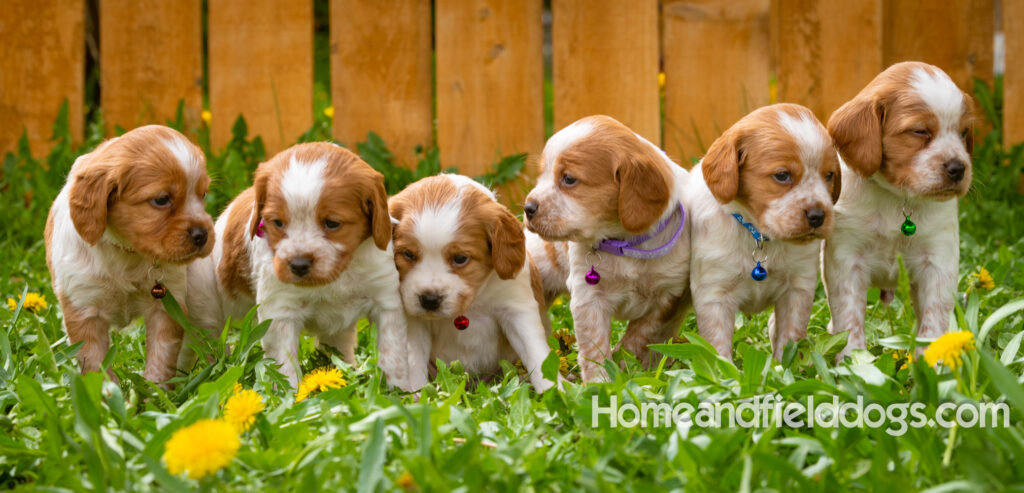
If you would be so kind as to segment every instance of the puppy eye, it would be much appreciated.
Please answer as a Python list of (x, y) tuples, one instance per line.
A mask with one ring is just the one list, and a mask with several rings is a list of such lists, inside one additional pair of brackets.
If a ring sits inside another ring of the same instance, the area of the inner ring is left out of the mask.
[(457, 266), (462, 266), (468, 263), (469, 259), (467, 256), (458, 254), (460, 255), (454, 255), (451, 260), (452, 263)]
[(278, 228), (283, 228), (284, 226), (284, 224), (282, 220), (278, 219), (275, 219), (271, 222)]
[(834, 172), (828, 172), (825, 178), (826, 181), (832, 181), (834, 177)]
[(773, 177), (777, 182), (782, 183), (788, 183), (791, 179), (790, 173), (786, 171), (782, 171), (774, 174)]
[(917, 128), (919, 129), (912, 129), (911, 131), (914, 135), (920, 137), (927, 138), (931, 135), (927, 129), (923, 129)]
[(156, 207), (161, 208), (169, 206), (171, 202), (171, 197), (165, 194), (150, 201), (151, 204)]
[(324, 219), (323, 224), (324, 228), (328, 230), (334, 230), (338, 229), (341, 225), (341, 223), (339, 222), (328, 219)]
[(961, 133), (960, 135), (961, 139), (965, 139), (968, 137), (970, 130), (971, 129), (964, 129)]
[(417, 258), (416, 254), (411, 251), (407, 250), (405, 250), (400, 253), (408, 260), (411, 261), (415, 261), (418, 259)]
[(566, 186), (571, 186), (575, 185), (578, 181), (577, 178), (574, 177), (568, 174), (563, 174), (561, 180), (562, 184)]

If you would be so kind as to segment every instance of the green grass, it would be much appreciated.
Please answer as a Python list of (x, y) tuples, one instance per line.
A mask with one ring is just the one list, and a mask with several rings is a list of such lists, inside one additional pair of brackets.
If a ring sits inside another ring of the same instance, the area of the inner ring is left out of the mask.
[[(904, 368), (891, 354), (911, 341), (914, 321), (905, 279), (892, 305), (879, 304), (877, 290), (869, 294), (868, 345), (872, 350), (837, 368), (831, 361), (846, 337), (826, 334), (828, 312), (820, 289), (810, 325), (810, 336), (787, 350), (782, 362), (771, 361), (765, 314), (740, 318), (735, 338), (735, 363), (719, 359), (696, 335), (692, 315), (680, 330), (690, 342), (659, 348), (674, 359), (655, 370), (643, 370), (626, 354), (623, 369), (609, 364), (612, 383), (584, 386), (568, 382), (563, 392), (534, 393), (511, 363), (497, 380), (483, 381), (455, 366), (441, 369), (438, 378), (418, 398), (388, 389), (375, 363), (374, 332), (362, 326), (355, 368), (303, 341), (301, 352), (304, 370), (330, 365), (342, 369), (349, 385), (296, 404), (293, 395), (279, 390), (280, 377), (257, 343), (263, 327), (245, 319), (226, 332), (230, 354), (211, 341), (199, 349), (212, 356), (168, 392), (141, 379), (145, 335), (136, 327), (114, 333), (108, 364), (121, 380), (117, 385), (101, 374), (79, 375), (49, 283), (41, 237), (45, 215), (74, 157), (101, 141), (95, 121), (82, 148), (70, 145), (64, 117), (55, 126), (55, 148), (46, 160), (34, 161), (25, 149), (5, 157), (0, 185), (0, 208), (5, 214), (0, 241), (0, 295), (17, 299), (24, 291), (41, 293), (51, 306), (36, 312), (0, 309), (0, 488), (91, 490), (185, 490), (197, 488), (232, 490), (504, 490), (816, 490), (995, 490), (1024, 488), (1024, 391), (1021, 386), (1024, 358), (1019, 352), (1024, 318), (1018, 310), (1024, 293), (1024, 216), (1015, 189), (1022, 162), (1021, 149), (1003, 150), (995, 132), (980, 140), (975, 153), (975, 190), (961, 201), (962, 250), (960, 292), (956, 325), (978, 333), (989, 320), (997, 322), (960, 371), (934, 370), (921, 361)], [(914, 429), (897, 438), (880, 429), (770, 428), (759, 429), (635, 428), (591, 426), (593, 396), (604, 406), (613, 395), (620, 402), (736, 402), (775, 391), (797, 401), (809, 395), (850, 401), (860, 397), (880, 404), (922, 402), (931, 414), (940, 402), (1010, 402), (1013, 415), (1011, 428)], [(175, 431), (205, 417), (218, 417), (235, 381), (264, 395), (266, 407), (253, 428), (242, 435), (240, 452), (227, 468), (201, 482), (170, 475), (161, 459), (166, 441)], [(235, 138), (224, 151), (210, 153), (206, 131), (199, 131), (214, 180), (208, 205), (214, 214), (247, 183), (264, 150), (258, 139), (250, 139), (239, 121)], [(390, 169), (385, 145), (372, 137), (358, 150), (400, 188), (405, 182), (442, 169), (435, 153), (427, 151), (417, 172)], [(1000, 101), (984, 86), (976, 92), (996, 131), (999, 127)], [(555, 329), (572, 329), (567, 303), (551, 309)], [(485, 178), (499, 183), (519, 169), (512, 158)], [(980, 289), (971, 275), (983, 266), (993, 274), (995, 289)], [(320, 117), (305, 140), (329, 137), (328, 124)], [(571, 372), (576, 372), (574, 348), (552, 340), (567, 356)]]

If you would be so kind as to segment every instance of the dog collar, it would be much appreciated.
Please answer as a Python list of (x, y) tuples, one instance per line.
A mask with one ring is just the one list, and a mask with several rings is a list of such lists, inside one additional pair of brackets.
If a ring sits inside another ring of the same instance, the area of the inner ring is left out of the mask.
[(634, 258), (649, 259), (658, 258), (665, 255), (676, 245), (680, 238), (686, 222), (686, 214), (683, 205), (679, 202), (678, 209), (680, 216), (679, 225), (671, 238), (662, 246), (652, 249), (641, 249), (636, 246), (665, 231), (671, 221), (676, 216), (675, 212), (660, 223), (656, 231), (624, 240), (616, 239), (603, 239), (595, 249), (614, 255)]
[[(763, 253), (763, 243), (771, 240), (767, 236), (762, 234), (752, 223), (744, 221), (742, 215), (737, 213), (731, 213), (738, 223), (749, 231), (755, 242), (755, 249), (752, 253), (752, 257), (755, 262), (755, 266), (751, 271), (751, 278), (755, 281), (759, 282), (764, 280), (767, 276), (767, 269), (761, 264), (766, 261), (766, 257)], [(757, 255), (760, 251), (762, 255)]]

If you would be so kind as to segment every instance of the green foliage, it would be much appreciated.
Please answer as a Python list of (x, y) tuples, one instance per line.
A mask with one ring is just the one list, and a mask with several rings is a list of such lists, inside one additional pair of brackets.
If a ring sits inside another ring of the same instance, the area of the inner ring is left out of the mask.
[[(314, 339), (303, 337), (299, 355), (304, 371), (328, 365), (342, 370), (349, 384), (297, 403), (258, 341), (268, 326), (252, 314), (230, 322), (219, 340), (211, 340), (189, 324), (172, 294), (164, 299), (165, 309), (183, 324), (199, 357), (196, 367), (165, 389), (141, 379), (145, 355), (142, 322), (111, 334), (111, 351), (103, 365), (119, 378), (115, 384), (105, 373), (80, 375), (49, 282), (41, 240), (44, 218), (74, 159), (102, 141), (102, 122), (89, 123), (84, 144), (72, 145), (64, 109), (55, 127), (53, 151), (43, 160), (32, 159), (25, 141), (3, 160), (0, 202), (6, 215), (0, 241), (0, 302), (39, 291), (50, 305), (33, 313), (16, 301), (13, 311), (0, 304), (0, 488), (91, 490), (361, 490), (479, 491), (546, 490), (688, 491), (993, 490), (1019, 489), (1024, 482), (1024, 413), (1022, 335), (1024, 327), (1024, 243), (1016, 181), (1022, 165), (1021, 147), (1004, 150), (999, 141), (1001, 102), (982, 86), (976, 91), (980, 109), (990, 116), (992, 132), (979, 138), (975, 151), (975, 191), (961, 202), (961, 274), (955, 325), (978, 335), (978, 350), (968, 354), (959, 370), (935, 369), (894, 352), (912, 347), (914, 319), (905, 275), (893, 303), (883, 304), (876, 289), (868, 294), (868, 348), (841, 366), (832, 363), (846, 336), (827, 334), (828, 311), (821, 290), (812, 309), (809, 337), (787, 347), (781, 362), (773, 361), (766, 328), (769, 313), (737, 317), (734, 362), (721, 359), (696, 333), (693, 316), (682, 327), (682, 341), (653, 348), (664, 357), (654, 369), (642, 369), (629, 353), (608, 364), (611, 383), (583, 386), (571, 377), (561, 392), (533, 393), (522, 371), (510, 363), (492, 380), (465, 373), (460, 364), (438, 365), (438, 378), (415, 397), (388, 388), (376, 362), (375, 332), (360, 325), (357, 364), (350, 367), (334, 353), (317, 350)], [(1009, 402), (1013, 411), (1010, 428), (910, 428), (904, 436), (892, 436), (883, 428), (639, 428), (592, 426), (593, 397), (606, 406), (613, 396), (621, 403), (739, 402), (772, 392), (796, 401), (807, 399), (924, 404), (930, 414), (943, 402), (973, 403)], [(222, 416), (221, 407), (236, 382), (263, 395), (266, 407), (243, 437), (238, 457), (224, 470), (200, 482), (169, 474), (161, 457), (170, 435), (198, 419)], [(260, 138), (251, 138), (243, 120), (237, 120), (231, 142), (222, 151), (210, 152), (208, 128), (195, 129), (214, 178), (208, 206), (215, 214), (251, 180), (251, 172), (266, 155)], [(421, 150), (416, 170), (400, 168), (378, 135), (370, 134), (357, 152), (387, 177), (389, 192), (443, 169), (435, 149)], [(562, 336), (574, 328), (567, 303), (559, 301), (549, 310), (556, 333), (541, 371), (553, 377), (564, 357), (571, 373), (577, 373), (575, 344)], [(522, 168), (522, 156), (502, 158), (480, 182), (498, 184), (513, 179)], [(305, 140), (329, 139), (329, 123), (320, 115)], [(992, 275), (994, 288), (975, 275), (982, 266)], [(624, 324), (613, 324), (613, 342), (622, 336)], [(168, 123), (189, 132), (181, 115)]]

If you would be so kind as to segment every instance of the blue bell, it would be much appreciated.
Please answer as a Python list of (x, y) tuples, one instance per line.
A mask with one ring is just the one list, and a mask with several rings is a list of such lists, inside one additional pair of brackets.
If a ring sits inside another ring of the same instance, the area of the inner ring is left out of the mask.
[(764, 280), (767, 276), (767, 270), (762, 266), (760, 261), (758, 261), (755, 266), (751, 272), (751, 278), (754, 280), (759, 282)]

